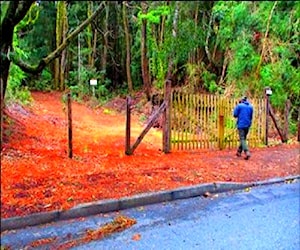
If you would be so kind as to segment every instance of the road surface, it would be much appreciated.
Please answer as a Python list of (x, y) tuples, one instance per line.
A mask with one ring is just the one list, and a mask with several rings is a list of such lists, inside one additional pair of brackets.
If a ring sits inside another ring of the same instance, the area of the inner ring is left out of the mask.
[[(116, 216), (121, 215), (136, 219), (137, 223), (123, 232), (115, 233), (103, 239), (74, 247), (72, 249), (161, 249), (212, 249), (216, 250), (220, 249), (239, 250), (247, 249), (277, 250), (281, 249), (288, 250), (300, 250), (300, 226), (299, 222), (300, 210), (299, 204), (300, 182), (297, 182), (271, 185), (203, 197), (198, 197), (125, 210), (118, 213), (111, 213), (94, 216), (83, 219), (77, 219), (52, 223), (47, 225), (6, 232), (1, 235), (1, 245), (9, 246), (13, 249), (21, 249), (38, 239), (56, 237), (60, 243), (66, 242), (72, 234), (72, 238), (82, 237), (86, 229), (97, 229), (102, 225), (113, 220)], [(35, 249), (56, 249), (57, 245), (53, 244), (44, 245)]]

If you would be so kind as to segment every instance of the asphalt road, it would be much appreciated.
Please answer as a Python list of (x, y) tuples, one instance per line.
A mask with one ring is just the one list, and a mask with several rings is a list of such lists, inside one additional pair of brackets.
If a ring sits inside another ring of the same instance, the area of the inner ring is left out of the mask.
[[(123, 215), (136, 219), (137, 223), (130, 228), (100, 240), (75, 247), (72, 249), (176, 249), (201, 249), (210, 250), (227, 249), (231, 250), (256, 249), (266, 250), (271, 249), (300, 250), (300, 181), (287, 184), (268, 185), (234, 192), (229, 192), (207, 197), (199, 197), (152, 205), (125, 210), (118, 213), (111, 213), (94, 216), (82, 219), (77, 219), (6, 232), (1, 235), (1, 245), (9, 246), (13, 249), (23, 249), (35, 240), (56, 237), (60, 243), (68, 241), (71, 234), (73, 238), (80, 237), (84, 234), (86, 229), (97, 229), (102, 225), (113, 220), (118, 215)], [(56, 249), (57, 245), (49, 244), (33, 249)]]

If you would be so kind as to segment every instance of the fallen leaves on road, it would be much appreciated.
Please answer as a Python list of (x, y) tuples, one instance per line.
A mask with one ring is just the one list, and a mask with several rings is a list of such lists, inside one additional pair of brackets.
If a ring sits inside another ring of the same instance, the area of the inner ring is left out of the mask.
[(89, 242), (102, 239), (105, 237), (114, 233), (123, 231), (128, 228), (136, 224), (136, 220), (125, 216), (118, 216), (111, 222), (107, 223), (96, 230), (92, 229), (87, 230), (84, 237), (83, 238), (75, 239), (66, 243), (60, 245), (55, 248), (57, 249), (67, 249), (84, 244), (88, 243)]
[(53, 237), (49, 238), (45, 238), (34, 241), (29, 244), (30, 247), (33, 248), (42, 247), (40, 246), (51, 244), (55, 242), (58, 238), (56, 237)]
[(141, 235), (137, 233), (138, 234), (134, 234), (132, 238), (132, 240), (137, 241), (141, 239)]

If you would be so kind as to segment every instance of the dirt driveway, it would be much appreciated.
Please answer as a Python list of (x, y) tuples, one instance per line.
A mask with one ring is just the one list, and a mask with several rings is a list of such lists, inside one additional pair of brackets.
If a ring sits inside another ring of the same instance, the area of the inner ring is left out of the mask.
[[(239, 182), (254, 181), (299, 174), (299, 144), (279, 145), (267, 148), (252, 148), (252, 158), (248, 161), (235, 157), (235, 150), (210, 151), (206, 150), (199, 150), (191, 152), (174, 151), (168, 155), (161, 152), (161, 132), (157, 129), (151, 129), (143, 141), (132, 156), (125, 156), (125, 114), (112, 109), (104, 108), (92, 109), (84, 105), (73, 102), (73, 141), (74, 156), (72, 160), (67, 157), (67, 118), (61, 94), (56, 92), (49, 93), (33, 92), (34, 104), (30, 107), (23, 107), (15, 105), (8, 108), (9, 115), (15, 119), (6, 129), (5, 133), (9, 135), (4, 145), (1, 164), (1, 218), (26, 215), (36, 212), (70, 208), (80, 203), (109, 198), (117, 198), (134, 194), (175, 188), (196, 184), (220, 181), (235, 181)], [(132, 144), (143, 128), (138, 116), (134, 116), (132, 122)]]

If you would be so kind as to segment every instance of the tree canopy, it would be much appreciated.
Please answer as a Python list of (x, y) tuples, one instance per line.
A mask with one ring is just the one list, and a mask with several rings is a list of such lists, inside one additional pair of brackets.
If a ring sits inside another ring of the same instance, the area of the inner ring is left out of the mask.
[[(71, 88), (79, 97), (88, 93), (88, 81), (92, 78), (98, 79), (96, 98), (107, 98), (110, 93), (146, 89), (150, 97), (152, 89), (161, 89), (168, 72), (170, 58), (172, 58), (172, 87), (183, 87), (190, 92), (205, 92), (223, 94), (229, 96), (246, 95), (256, 97), (263, 96), (265, 86), (273, 88), (272, 103), (279, 108), (283, 108), (286, 99), (290, 98), (294, 112), (300, 104), (299, 39), (300, 1), (191, 1), (185, 2), (175, 1), (68, 1), (7, 2), (1, 1), (1, 30), (3, 38), (10, 34), (4, 31), (9, 19), (9, 15), (15, 7), (13, 39), (11, 48), (2, 49), (5, 43), (1, 42), (1, 58), (14, 62), (10, 68), (8, 86), (10, 92), (23, 86), (42, 90)], [(86, 20), (91, 20), (90, 24), (81, 24)], [(20, 14), (21, 6), (26, 7)], [(176, 31), (174, 24), (176, 19)]]

